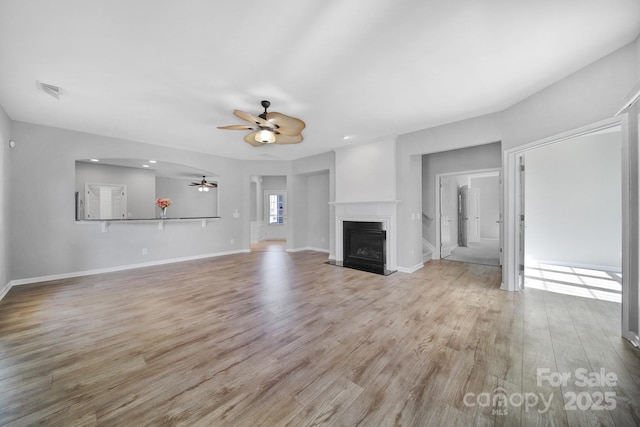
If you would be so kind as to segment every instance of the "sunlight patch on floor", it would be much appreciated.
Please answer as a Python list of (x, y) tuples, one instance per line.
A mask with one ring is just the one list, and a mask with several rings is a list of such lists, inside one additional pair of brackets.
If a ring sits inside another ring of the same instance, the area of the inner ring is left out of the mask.
[(621, 303), (622, 292), (621, 273), (601, 270), (563, 266), (541, 263), (528, 259), (525, 268), (525, 288), (530, 288), (543, 290), (556, 293), (606, 301)]

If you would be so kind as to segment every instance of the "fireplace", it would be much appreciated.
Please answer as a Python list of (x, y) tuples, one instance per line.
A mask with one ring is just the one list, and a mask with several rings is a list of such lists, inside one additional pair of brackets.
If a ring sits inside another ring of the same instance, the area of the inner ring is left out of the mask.
[(386, 232), (383, 228), (383, 222), (343, 221), (343, 266), (370, 272), (381, 274), (386, 274)]

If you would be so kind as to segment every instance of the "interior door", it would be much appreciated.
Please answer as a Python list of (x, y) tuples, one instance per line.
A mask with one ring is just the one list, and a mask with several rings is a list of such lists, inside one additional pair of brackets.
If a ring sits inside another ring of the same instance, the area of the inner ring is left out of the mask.
[(458, 193), (458, 242), (459, 246), (466, 247), (468, 246), (469, 220), (469, 208), (468, 204), (469, 200), (469, 188), (467, 185), (459, 186)]
[(478, 188), (470, 187), (468, 190), (468, 200), (467, 204), (468, 214), (468, 242), (480, 242), (480, 212), (479, 208), (480, 198), (480, 193)]
[(440, 257), (445, 258), (451, 255), (451, 218), (453, 215), (451, 211), (451, 184), (450, 179), (446, 177), (442, 177), (440, 180), (440, 225), (441, 237), (440, 241), (441, 245), (440, 252)]
[(502, 171), (499, 174), (499, 217), (497, 221), (498, 225), (499, 233), (499, 265), (502, 266), (503, 264), (503, 236), (502, 217), (504, 210), (503, 187)]
[(85, 219), (122, 219), (127, 217), (126, 213), (127, 209), (127, 189), (126, 185), (121, 185), (115, 184), (111, 185), (95, 184), (85, 183), (85, 205), (86, 203)]
[(519, 203), (520, 207), (519, 214), (519, 240), (518, 263), (518, 279), (520, 287), (524, 289), (525, 281), (525, 161), (524, 154), (520, 156), (519, 178), (520, 198)]
[(265, 232), (267, 240), (286, 240), (287, 232), (287, 199), (286, 191), (282, 190), (265, 190), (265, 201), (264, 205), (265, 209), (265, 222), (266, 228)]

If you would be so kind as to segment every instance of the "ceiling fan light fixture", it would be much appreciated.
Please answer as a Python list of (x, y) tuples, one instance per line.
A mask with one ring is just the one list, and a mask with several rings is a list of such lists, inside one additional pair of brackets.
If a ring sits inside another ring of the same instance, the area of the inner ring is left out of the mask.
[(264, 129), (263, 129), (256, 133), (255, 139), (257, 142), (266, 143), (274, 143), (275, 141), (275, 135), (272, 131)]

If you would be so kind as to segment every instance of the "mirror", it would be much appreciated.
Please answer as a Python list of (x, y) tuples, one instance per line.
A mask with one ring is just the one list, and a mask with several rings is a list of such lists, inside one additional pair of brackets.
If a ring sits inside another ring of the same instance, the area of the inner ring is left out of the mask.
[[(167, 207), (165, 219), (188, 218), (214, 218), (219, 216), (218, 176), (209, 172), (174, 163), (149, 161), (136, 159), (87, 159), (75, 161), (75, 170), (76, 220), (135, 220), (160, 218), (161, 210), (157, 203), (157, 199), (169, 199), (172, 203)], [(201, 185), (203, 178), (209, 185), (205, 187)]]

